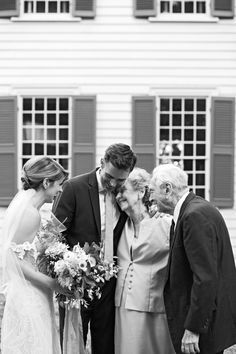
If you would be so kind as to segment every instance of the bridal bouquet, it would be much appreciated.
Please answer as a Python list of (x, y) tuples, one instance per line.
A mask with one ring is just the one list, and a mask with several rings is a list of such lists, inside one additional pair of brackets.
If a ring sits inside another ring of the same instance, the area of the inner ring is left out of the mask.
[(38, 240), (38, 253), (37, 262), (39, 270), (57, 280), (61, 286), (72, 291), (74, 295), (73, 298), (65, 300), (65, 304), (71, 307), (79, 307), (81, 303), (86, 306), (88, 305), (86, 299), (92, 300), (95, 296), (100, 299), (101, 293), (101, 289), (105, 282), (109, 280), (113, 277), (117, 277), (119, 266), (115, 264), (115, 261), (109, 262), (103, 259), (101, 247), (94, 243), (90, 245), (86, 242), (83, 248), (78, 244), (74, 246), (72, 250), (69, 249), (69, 245), (66, 244), (61, 232), (62, 231), (61, 226), (63, 224), (56, 225), (54, 220), (49, 220), (46, 224), (42, 226), (37, 236)]

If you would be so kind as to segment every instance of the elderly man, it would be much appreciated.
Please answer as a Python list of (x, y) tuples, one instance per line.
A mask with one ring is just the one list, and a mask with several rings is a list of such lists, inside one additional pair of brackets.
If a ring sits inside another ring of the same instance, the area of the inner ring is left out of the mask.
[(225, 349), (236, 343), (236, 273), (234, 259), (228, 231), (220, 212), (212, 205), (202, 198), (189, 191), (187, 184), (187, 173), (172, 164), (159, 165), (154, 169), (151, 181), (151, 199), (156, 201), (159, 211), (172, 214), (174, 221), (170, 238), (170, 252), (164, 296), (169, 329), (174, 347), (177, 354), (185, 353), (220, 354)]

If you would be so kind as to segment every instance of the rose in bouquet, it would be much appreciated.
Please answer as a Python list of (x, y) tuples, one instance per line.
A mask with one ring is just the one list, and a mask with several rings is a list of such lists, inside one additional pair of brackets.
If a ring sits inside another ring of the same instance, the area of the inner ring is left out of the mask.
[(40, 230), (38, 234), (39, 253), (37, 260), (38, 266), (40, 271), (56, 279), (62, 287), (69, 289), (74, 294), (72, 298), (68, 299), (64, 302), (70, 307), (79, 307), (81, 303), (86, 306), (88, 305), (87, 299), (93, 300), (96, 296), (98, 299), (101, 295), (101, 289), (105, 282), (109, 280), (113, 277), (117, 277), (119, 267), (115, 261), (109, 262), (103, 259), (102, 248), (93, 242), (90, 246), (87, 242), (82, 248), (78, 243), (71, 250), (65, 242), (59, 228), (53, 226), (54, 222), (49, 220)]

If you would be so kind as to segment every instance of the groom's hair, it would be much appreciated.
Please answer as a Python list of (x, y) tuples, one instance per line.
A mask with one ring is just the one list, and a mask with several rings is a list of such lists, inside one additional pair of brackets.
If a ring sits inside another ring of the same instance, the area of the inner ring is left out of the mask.
[(113, 166), (119, 169), (132, 171), (136, 163), (137, 159), (137, 158), (135, 154), (130, 147), (131, 146), (121, 143), (117, 143), (111, 145), (106, 149), (104, 157), (105, 162), (111, 162)]

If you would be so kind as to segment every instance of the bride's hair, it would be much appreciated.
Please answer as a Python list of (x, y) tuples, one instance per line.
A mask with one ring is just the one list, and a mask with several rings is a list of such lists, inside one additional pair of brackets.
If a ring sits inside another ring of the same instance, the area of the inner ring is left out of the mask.
[(55, 160), (49, 157), (33, 157), (26, 162), (23, 167), (22, 172), (22, 176), (21, 178), (23, 189), (27, 190), (31, 188), (36, 190), (40, 188), (42, 184), (44, 179), (47, 178), (52, 182), (59, 180), (63, 178), (66, 180), (68, 178), (68, 174), (64, 168)]

